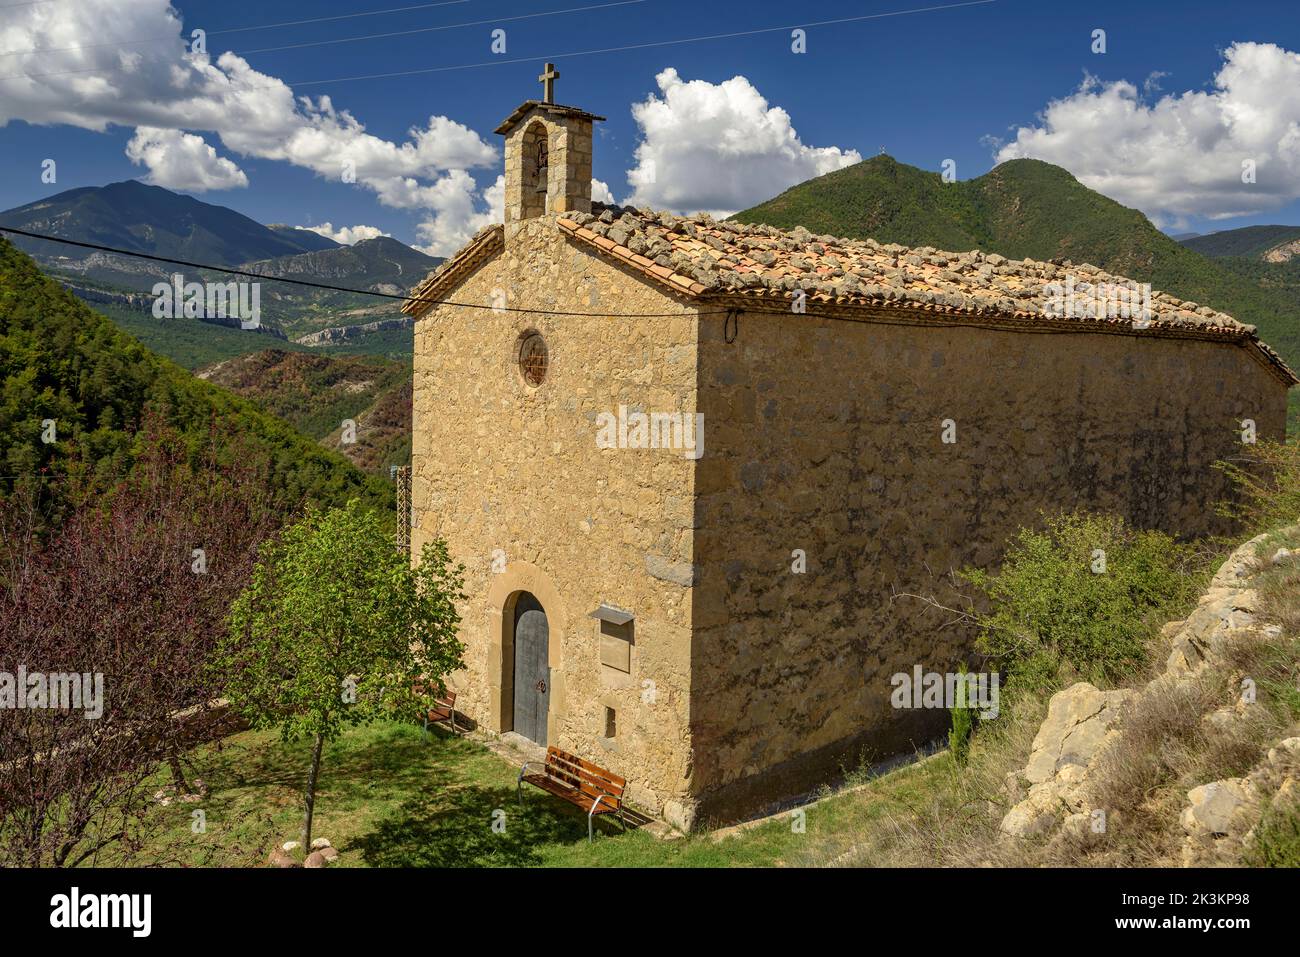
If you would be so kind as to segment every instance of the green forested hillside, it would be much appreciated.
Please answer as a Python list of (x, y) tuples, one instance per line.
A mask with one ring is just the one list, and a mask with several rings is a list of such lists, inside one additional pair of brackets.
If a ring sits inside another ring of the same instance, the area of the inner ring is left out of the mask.
[[(383, 508), (392, 508), (392, 489), (386, 482), (369, 476), (250, 402), (196, 378), (172, 362), (154, 354), (40, 272), (33, 260), (0, 238), (0, 453), (0, 495), (12, 489), (18, 476), (65, 471), (84, 476), (94, 484), (106, 482), (128, 470), (134, 456), (135, 432), (150, 409), (197, 444), (216, 429), (235, 436), (262, 456), (265, 483), (289, 501), (311, 498), (335, 504), (357, 496)], [(46, 419), (54, 422), (56, 441), (42, 442)]]
[(1215, 258), (1226, 257), (1260, 258), (1269, 250), (1285, 243), (1294, 243), (1300, 239), (1300, 227), (1284, 225), (1262, 225), (1222, 231), (1181, 241), (1183, 245), (1203, 255)]
[[(411, 417), (411, 369), (409, 363), (396, 362), (375, 356), (330, 356), (315, 352), (292, 352), (277, 347), (223, 361), (198, 371), (197, 376), (256, 402), (259, 406), (294, 425), (300, 431), (338, 451), (363, 470), (386, 474), (388, 465), (409, 465)], [(353, 422), (355, 441), (341, 442), (343, 420)]]
[(944, 183), (939, 175), (900, 163), (887, 156), (879, 156), (798, 185), (771, 200), (734, 215), (735, 220), (791, 228), (801, 225), (813, 232), (959, 251), (977, 248), (1014, 258), (1065, 259), (1093, 264), (1183, 298), (1211, 306), (1258, 327), (1262, 337), (1296, 367), (1300, 367), (1300, 301), (1281, 289), (1264, 287), (1181, 244), (1156, 229), (1145, 216), (1081, 185), (1067, 170), (1036, 160), (1012, 160), (975, 179)]

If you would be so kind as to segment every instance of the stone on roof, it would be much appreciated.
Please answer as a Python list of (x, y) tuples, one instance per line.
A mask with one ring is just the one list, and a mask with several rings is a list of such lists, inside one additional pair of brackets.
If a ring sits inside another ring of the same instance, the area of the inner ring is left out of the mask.
[(585, 118), (594, 121), (604, 121), (606, 118), (575, 107), (562, 105), (538, 100), (526, 100), (518, 107), (493, 131), (498, 134), (507, 134), (532, 108), (538, 108), (552, 116)]

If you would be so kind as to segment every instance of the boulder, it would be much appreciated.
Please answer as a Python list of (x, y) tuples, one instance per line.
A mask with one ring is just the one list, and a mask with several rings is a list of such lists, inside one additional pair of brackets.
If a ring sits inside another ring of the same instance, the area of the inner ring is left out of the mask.
[(300, 866), (296, 859), (280, 848), (276, 848), (271, 851), (269, 858), (269, 863), (272, 867), (285, 868), (295, 868)]
[(1098, 752), (1112, 727), (1117, 723), (1122, 706), (1136, 693), (1127, 689), (1104, 692), (1085, 682), (1080, 682), (1051, 697), (1047, 716), (1034, 739), (1024, 777), (1033, 785), (1052, 779), (1063, 768), (1069, 765), (1087, 766)]
[(326, 866), (327, 861), (321, 851), (314, 851), (308, 855), (303, 865), (306, 868), (322, 868)]
[(332, 847), (331, 843), (328, 838), (322, 837), (316, 837), (311, 842), (311, 848), (314, 850), (318, 850), (323, 848)]
[(1256, 795), (1253, 783), (1243, 778), (1229, 778), (1193, 788), (1188, 794), (1189, 806), (1184, 809), (1181, 820), (1184, 830), (1189, 834), (1201, 834), (1224, 835), (1229, 833), (1234, 817), (1240, 812), (1249, 808), (1255, 803)]

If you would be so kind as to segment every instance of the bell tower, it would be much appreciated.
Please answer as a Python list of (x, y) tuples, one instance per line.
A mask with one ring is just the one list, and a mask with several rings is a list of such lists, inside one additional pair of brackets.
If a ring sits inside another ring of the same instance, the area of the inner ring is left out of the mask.
[(509, 224), (543, 215), (572, 211), (591, 212), (592, 123), (606, 119), (574, 107), (554, 103), (554, 82), (561, 76), (552, 63), (547, 63), (538, 79), (543, 85), (543, 99), (526, 100), (494, 130), (505, 137), (505, 222)]

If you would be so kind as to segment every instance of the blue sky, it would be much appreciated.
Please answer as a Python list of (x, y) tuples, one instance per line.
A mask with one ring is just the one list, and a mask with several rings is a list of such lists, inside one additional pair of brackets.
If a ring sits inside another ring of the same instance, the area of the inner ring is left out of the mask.
[[(332, 146), (303, 142), (281, 156), (280, 143), (318, 120), (286, 116), (250, 133), (269, 112), (235, 90), (225, 102), (227, 67), (208, 66), (201, 85), (177, 100), (167, 71), (191, 69), (164, 0), (57, 0), (12, 6), (0, 2), (0, 106), (0, 209), (72, 188), (130, 178), (152, 179), (267, 222), (368, 226), (444, 254), (490, 216), (491, 188), (501, 169), (495, 126), (523, 99), (538, 95), (537, 73), (546, 57), (558, 65), (557, 99), (609, 117), (596, 140), (594, 175), (619, 199), (724, 211), (761, 200), (793, 182), (884, 150), (904, 162), (935, 171), (951, 158), (961, 179), (983, 174), (995, 164), (996, 140), (1021, 143), (1013, 149), (1060, 163), (1095, 188), (1142, 210), (1170, 231), (1206, 231), (1256, 223), (1300, 222), (1300, 134), (1287, 138), (1288, 124), (1300, 124), (1300, 3), (1135, 2), (1053, 3), (1010, 0), (823, 26), (814, 22), (923, 8), (910, 0), (825, 0), (810, 4), (652, 0), (605, 7), (606, 0), (469, 0), (428, 7), (409, 0), (175, 0), (184, 33), (204, 28), (210, 61), (230, 50), (265, 80), (251, 84), (329, 100), (366, 128), (367, 143), (334, 124)], [(807, 24), (807, 53), (792, 53), (790, 29), (607, 53), (563, 54)], [(628, 180), (639, 144), (669, 179), (637, 194)], [(751, 122), (770, 144), (740, 158), (715, 150), (709, 139), (748, 139)], [(206, 189), (187, 188), (186, 149), (202, 151), (213, 171)], [(357, 183), (331, 174), (327, 155), (354, 149), (363, 157)], [(1238, 155), (1258, 161), (1257, 182), (1242, 190), (1234, 182)], [(412, 127), (432, 130), (419, 155), (399, 155)], [(269, 24), (419, 6), (394, 12), (275, 27)], [(657, 118), (634, 119), (633, 106), (658, 100)], [(41, 161), (57, 160), (57, 183), (41, 183)], [(440, 26), (448, 29), (373, 39), (331, 41)], [(1226, 94), (1214, 79), (1227, 64), (1236, 78)], [(492, 30), (505, 29), (506, 53), (492, 53)], [(356, 77), (445, 67), (457, 69), (371, 79)], [(1065, 101), (1052, 126), (1042, 116), (1052, 101)], [(1105, 30), (1106, 53), (1091, 52), (1097, 28)], [(430, 117), (459, 125), (450, 137)], [(786, 111), (788, 123), (765, 115), (772, 107)], [(1131, 82), (1137, 92), (1126, 97), (1115, 81)]]

